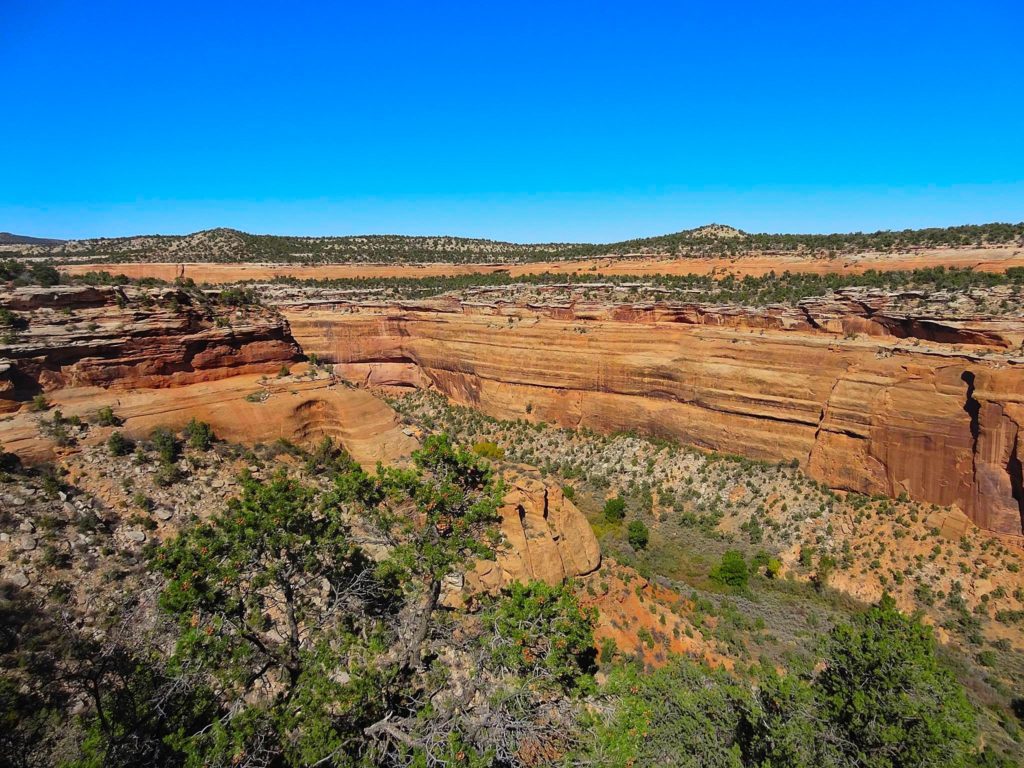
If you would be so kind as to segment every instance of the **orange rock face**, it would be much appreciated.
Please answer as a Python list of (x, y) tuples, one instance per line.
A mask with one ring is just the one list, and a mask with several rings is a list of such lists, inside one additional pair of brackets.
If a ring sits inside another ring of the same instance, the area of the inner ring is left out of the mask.
[(23, 328), (0, 344), (0, 413), (13, 411), (37, 393), (90, 385), (124, 387), (166, 387), (208, 381), (242, 373), (273, 372), (299, 358), (300, 351), (279, 314), (260, 308), (234, 310), (219, 307), (216, 312), (194, 305), (188, 295), (173, 289), (126, 294), (120, 287), (58, 286), (51, 288), (21, 288), (0, 297), (0, 307), (18, 312)]
[(466, 588), (470, 593), (493, 592), (515, 581), (540, 580), (553, 585), (574, 577), (585, 575), (597, 569), (601, 561), (599, 545), (584, 515), (565, 497), (560, 488), (545, 483), (537, 471), (524, 465), (503, 474), (506, 490), (500, 510), (502, 531), (506, 544), (494, 561), (478, 561), (474, 569), (466, 577)]
[(871, 494), (900, 495), (960, 508), (981, 527), (1007, 534), (1021, 534), (1024, 439), (1024, 361), (1009, 353), (1022, 339), (1022, 328), (1011, 321), (980, 319), (949, 321), (891, 315), (877, 309), (830, 303), (761, 312), (700, 306), (561, 307), (483, 306), (447, 301), (384, 305), (297, 306), (285, 309), (293, 334), (306, 352), (336, 363), (335, 372), (360, 383), (434, 387), (455, 401), (500, 418), (523, 418), (604, 431), (637, 430), (709, 449), (769, 460), (796, 460), (814, 477), (833, 487)]
[[(241, 374), (210, 381), (165, 388), (111, 389), (96, 387), (69, 388), (53, 392), (48, 398), (64, 415), (90, 419), (100, 407), (109, 406), (124, 423), (120, 429), (131, 438), (145, 438), (158, 425), (180, 430), (192, 417), (210, 423), (218, 437), (241, 444), (266, 443), (282, 438), (308, 446), (328, 436), (342, 445), (366, 470), (372, 470), (379, 461), (387, 465), (406, 458), (419, 444), (413, 437), (405, 434), (394, 411), (366, 391), (333, 384), (332, 379), (323, 374), (313, 380), (305, 376), (265, 379), (255, 374)], [(39, 419), (47, 416), (23, 410), (0, 421), (0, 447), (30, 462), (52, 459), (57, 446), (39, 430)], [(105, 439), (106, 432), (101, 431), (96, 439)]]

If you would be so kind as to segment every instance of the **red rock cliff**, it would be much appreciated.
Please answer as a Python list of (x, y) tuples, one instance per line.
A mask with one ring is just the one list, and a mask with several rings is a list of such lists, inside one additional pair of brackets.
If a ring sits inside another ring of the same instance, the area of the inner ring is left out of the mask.
[(0, 296), (0, 307), (11, 313), (6, 331), (0, 343), (0, 413), (13, 411), (36, 393), (77, 386), (164, 387), (207, 381), (241, 373), (276, 372), (282, 365), (297, 359), (301, 352), (289, 333), (287, 323), (278, 313), (258, 307), (237, 308), (202, 305), (187, 293), (173, 289), (140, 290), (110, 287), (60, 286), (49, 288), (21, 288)]
[(306, 352), (337, 363), (336, 372), (358, 382), (434, 387), (455, 400), (501, 418), (529, 418), (605, 431), (634, 429), (710, 449), (763, 459), (798, 461), (810, 475), (834, 487), (870, 494), (907, 495), (924, 501), (959, 505), (979, 526), (1003, 533), (1021, 534), (1024, 439), (1024, 361), (1009, 353), (1023, 338), (1020, 322), (980, 318), (952, 321), (887, 313), (881, 298), (868, 296), (808, 302), (794, 309), (742, 310), (694, 305), (524, 307), (472, 305), (451, 301), (382, 305), (300, 305), (285, 309), (294, 335)]

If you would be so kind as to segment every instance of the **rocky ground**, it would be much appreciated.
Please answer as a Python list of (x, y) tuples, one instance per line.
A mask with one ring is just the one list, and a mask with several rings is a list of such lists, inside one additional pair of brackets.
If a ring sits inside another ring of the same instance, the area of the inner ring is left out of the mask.
[[(788, 671), (813, 667), (823, 631), (886, 593), (934, 626), (948, 659), (985, 714), (985, 734), (1009, 750), (1021, 736), (1013, 714), (1024, 679), (1024, 557), (1018, 538), (980, 530), (960, 509), (913, 500), (837, 492), (807, 476), (806, 446), (778, 464), (686, 448), (675, 441), (552, 427), (537, 392), (563, 394), (542, 377), (569, 372), (563, 365), (533, 365), (539, 381), (530, 394), (495, 389), (494, 410), (521, 416), (504, 422), (453, 404), (432, 389), (441, 383), (476, 404), (504, 366), (518, 375), (529, 366), (530, 344), (568, 343), (574, 355), (612, 328), (624, 364), (633, 365), (652, 328), (709, 327), (722, 338), (705, 383), (716, 396), (724, 390), (726, 360), (746, 349), (757, 355), (794, 337), (808, 344), (777, 367), (783, 377), (813, 349), (850, 356), (850, 369), (890, 366), (909, 382), (914, 409), (944, 403), (928, 433), (952, 446), (954, 425), (992, 465), (1011, 470), (1002, 452), (977, 446), (992, 434), (1009, 445), (1021, 341), (1020, 282), (933, 292), (856, 286), (765, 308), (691, 301), (654, 281), (579, 285), (471, 286), (419, 304), (351, 303), (346, 289), (275, 284), (254, 292), (162, 287), (68, 286), (11, 291), (0, 301), (7, 330), (0, 344), (0, 407), (11, 412), (0, 425), (0, 443), (24, 447), (46, 443), (45, 462), (26, 469), (6, 454), (0, 481), (0, 579), (6, 583), (2, 600), (48, 606), (49, 629), (89, 635), (162, 631), (153, 600), (159, 585), (145, 567), (150, 551), (192, 521), (222, 509), (246, 472), (262, 479), (281, 468), (325, 492), (324, 474), (289, 439), (311, 447), (326, 435), (347, 446), (360, 465), (401, 463), (425, 433), (445, 432), (497, 465), (509, 491), (501, 509), (502, 554), (445, 583), (443, 604), (458, 609), (473, 605), (474, 594), (524, 580), (572, 581), (584, 605), (598, 608), (596, 636), (603, 658), (633, 658), (655, 666), (680, 653), (739, 671), (765, 662)], [(758, 382), (742, 405), (764, 421), (773, 448), (798, 424), (777, 391)], [(780, 378), (817, 438), (829, 412), (856, 416), (857, 392), (821, 408), (808, 394), (813, 370), (798, 379)], [(192, 446), (180, 432), (191, 417), (210, 421), (221, 436), (242, 442)], [(637, 376), (650, 391), (655, 372), (674, 384), (687, 378), (656, 349)], [(949, 393), (916, 385), (934, 358), (957, 368)], [(745, 586), (722, 582), (719, 567), (737, 553), (744, 563)], [(163, 458), (154, 429), (165, 424), (178, 436), (174, 460)], [(350, 520), (358, 540), (369, 552), (382, 545), (361, 520)], [(463, 343), (491, 355), (469, 366), (455, 353)], [(610, 381), (607, 351), (582, 367)], [(622, 498), (624, 519), (609, 518), (605, 502)], [(459, 324), (448, 339), (428, 335), (454, 318)], [(135, 445), (116, 452), (108, 441), (119, 433)], [(967, 363), (978, 372), (977, 387), (959, 374)], [(912, 439), (900, 433), (889, 442), (901, 447)], [(692, 346), (665, 343), (672, 354)], [(543, 324), (550, 336), (528, 335)], [(105, 419), (99, 406), (116, 406)]]
[[(554, 480), (571, 489), (578, 505), (587, 513), (606, 555), (675, 594), (686, 596), (685, 625), (699, 628), (714, 650), (743, 665), (766, 657), (783, 667), (812, 663), (814, 646), (824, 627), (859, 603), (876, 601), (885, 591), (895, 596), (904, 610), (923, 612), (957, 663), (962, 679), (988, 708), (991, 718), (1016, 733), (1008, 708), (1024, 680), (1024, 552), (976, 528), (957, 510), (908, 501), (835, 494), (791, 467), (695, 451), (626, 434), (608, 436), (524, 422), (499, 422), (426, 392), (395, 392), (388, 398), (410, 423), (427, 430), (445, 431), (485, 452), (500, 452), (508, 460), (535, 464)], [(750, 590), (735, 594), (712, 581), (711, 571), (727, 550), (741, 550), (751, 564), (760, 560)], [(662, 653), (673, 646), (675, 626), (661, 624), (638, 642)], [(601, 512), (606, 499), (622, 495), (629, 510), (623, 523), (609, 522)], [(651, 537), (646, 548), (636, 549), (628, 543), (627, 526), (633, 518), (645, 522)]]

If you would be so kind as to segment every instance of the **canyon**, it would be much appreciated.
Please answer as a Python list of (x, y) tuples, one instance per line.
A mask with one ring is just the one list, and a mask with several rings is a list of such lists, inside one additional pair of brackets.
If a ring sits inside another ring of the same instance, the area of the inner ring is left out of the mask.
[(870, 495), (901, 496), (962, 509), (979, 527), (1010, 536), (1021, 536), (1024, 377), (1019, 349), (1024, 328), (1017, 322), (990, 318), (942, 319), (885, 311), (890, 296), (852, 293), (827, 300), (808, 300), (793, 308), (761, 310), (697, 305), (503, 305), (454, 299), (396, 304), (292, 303), (281, 307), (302, 350), (334, 365), (335, 374), (365, 386), (426, 387), (497, 418), (539, 421), (606, 432), (634, 430), (711, 450), (763, 460), (792, 462), (829, 487)]
[[(131, 440), (145, 440), (157, 426), (179, 431), (194, 418), (206, 422), (221, 439), (250, 446), (282, 440), (310, 447), (329, 437), (368, 472), (380, 465), (407, 465), (419, 443), (417, 431), (401, 425), (394, 411), (368, 391), (341, 384), (331, 372), (298, 360), (302, 355), (281, 314), (263, 306), (224, 306), (175, 288), (146, 289), (78, 286), (22, 288), (0, 298), (0, 308), (17, 313), (17, 334), (0, 345), (0, 447), (27, 462), (48, 462), (68, 457), (83, 448), (98, 449), (112, 430), (87, 428), (71, 440), (55, 438), (55, 423), (68, 430), (89, 422), (104, 406), (116, 413), (119, 431)], [(599, 546), (585, 518), (557, 487), (548, 484), (529, 466), (503, 472), (506, 493), (499, 511), (502, 532), (509, 543), (494, 561), (481, 561), (465, 580), (466, 593), (495, 592), (514, 581), (538, 579), (553, 584), (594, 571), (600, 564)]]
[[(18, 289), (1, 303), (26, 326), (0, 348), (0, 412), (22, 411), (4, 426), (4, 445), (36, 458), (52, 454), (53, 443), (39, 439), (26, 403), (36, 395), (48, 396), (69, 415), (85, 415), (116, 393), (129, 433), (141, 433), (161, 421), (180, 426), (194, 416), (209, 421), (225, 438), (256, 442), (282, 438), (308, 442), (324, 434), (340, 439), (366, 467), (409, 453), (409, 440), (383, 403), (357, 388), (335, 386), (336, 377), (361, 387), (426, 387), (497, 418), (539, 421), (602, 432), (636, 431), (713, 451), (800, 465), (811, 477), (835, 489), (957, 506), (981, 528), (1013, 537), (1022, 536), (1024, 429), (1024, 358), (1020, 355), (1024, 326), (1016, 318), (918, 314), (901, 309), (902, 296), (870, 289), (848, 289), (786, 307), (753, 308), (656, 302), (613, 305), (582, 301), (525, 304), (450, 297), (418, 302), (349, 302), (286, 292), (274, 300), (277, 306), (219, 306), (200, 293), (168, 288), (62, 286)], [(331, 375), (295, 364), (305, 355), (333, 365)]]
[[(591, 615), (602, 657), (619, 652), (657, 668), (679, 653), (734, 672), (757, 660), (787, 669), (793, 648), (811, 647), (822, 626), (857, 601), (871, 603), (890, 593), (902, 610), (921, 614), (976, 679), (1015, 680), (1024, 592), (1021, 582), (1024, 323), (1018, 313), (1021, 289), (1016, 277), (958, 286), (956, 276), (940, 288), (839, 286), (784, 303), (713, 303), (715, 294), (634, 282), (466, 285), (431, 299), (381, 299), (328, 284), (201, 287), (193, 283), (18, 286), (0, 295), (0, 475), (13, 490), (0, 503), (6, 522), (0, 537), (1, 578), (24, 597), (62, 588), (98, 616), (126, 567), (146, 562), (146, 553), (231, 504), (250, 477), (263, 485), (282, 472), (315, 484), (331, 505), (335, 469), (315, 456), (349, 456), (364, 470), (409, 469), (425, 435), (443, 432), (469, 456), (488, 456), (502, 491), (493, 498), (493, 550), (472, 555), (439, 582), (438, 603), (458, 627), (474, 627), (492, 604), (535, 582), (570, 590)], [(376, 559), (390, 551), (370, 515), (341, 504), (355, 542)], [(715, 571), (730, 552), (748, 560), (753, 601), (721, 585)], [(183, 448), (171, 465), (154, 462), (160, 433)], [(218, 439), (197, 449), (188, 437), (198, 421)], [(622, 499), (625, 519), (612, 519), (607, 500)], [(970, 649), (982, 643), (999, 651), (999, 661)]]

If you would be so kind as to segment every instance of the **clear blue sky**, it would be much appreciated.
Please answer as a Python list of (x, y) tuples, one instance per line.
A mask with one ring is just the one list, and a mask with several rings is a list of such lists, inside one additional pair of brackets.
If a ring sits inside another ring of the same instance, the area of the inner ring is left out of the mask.
[(753, 231), (844, 231), (1024, 219), (1024, 8), (1020, 0), (903, 2), (508, 2), (136, 2), (0, 0), (0, 230), (61, 237), (186, 232), (217, 226), (286, 234), (416, 233), (473, 235), (525, 241), (558, 240), (604, 241), (674, 231), (715, 220)]

